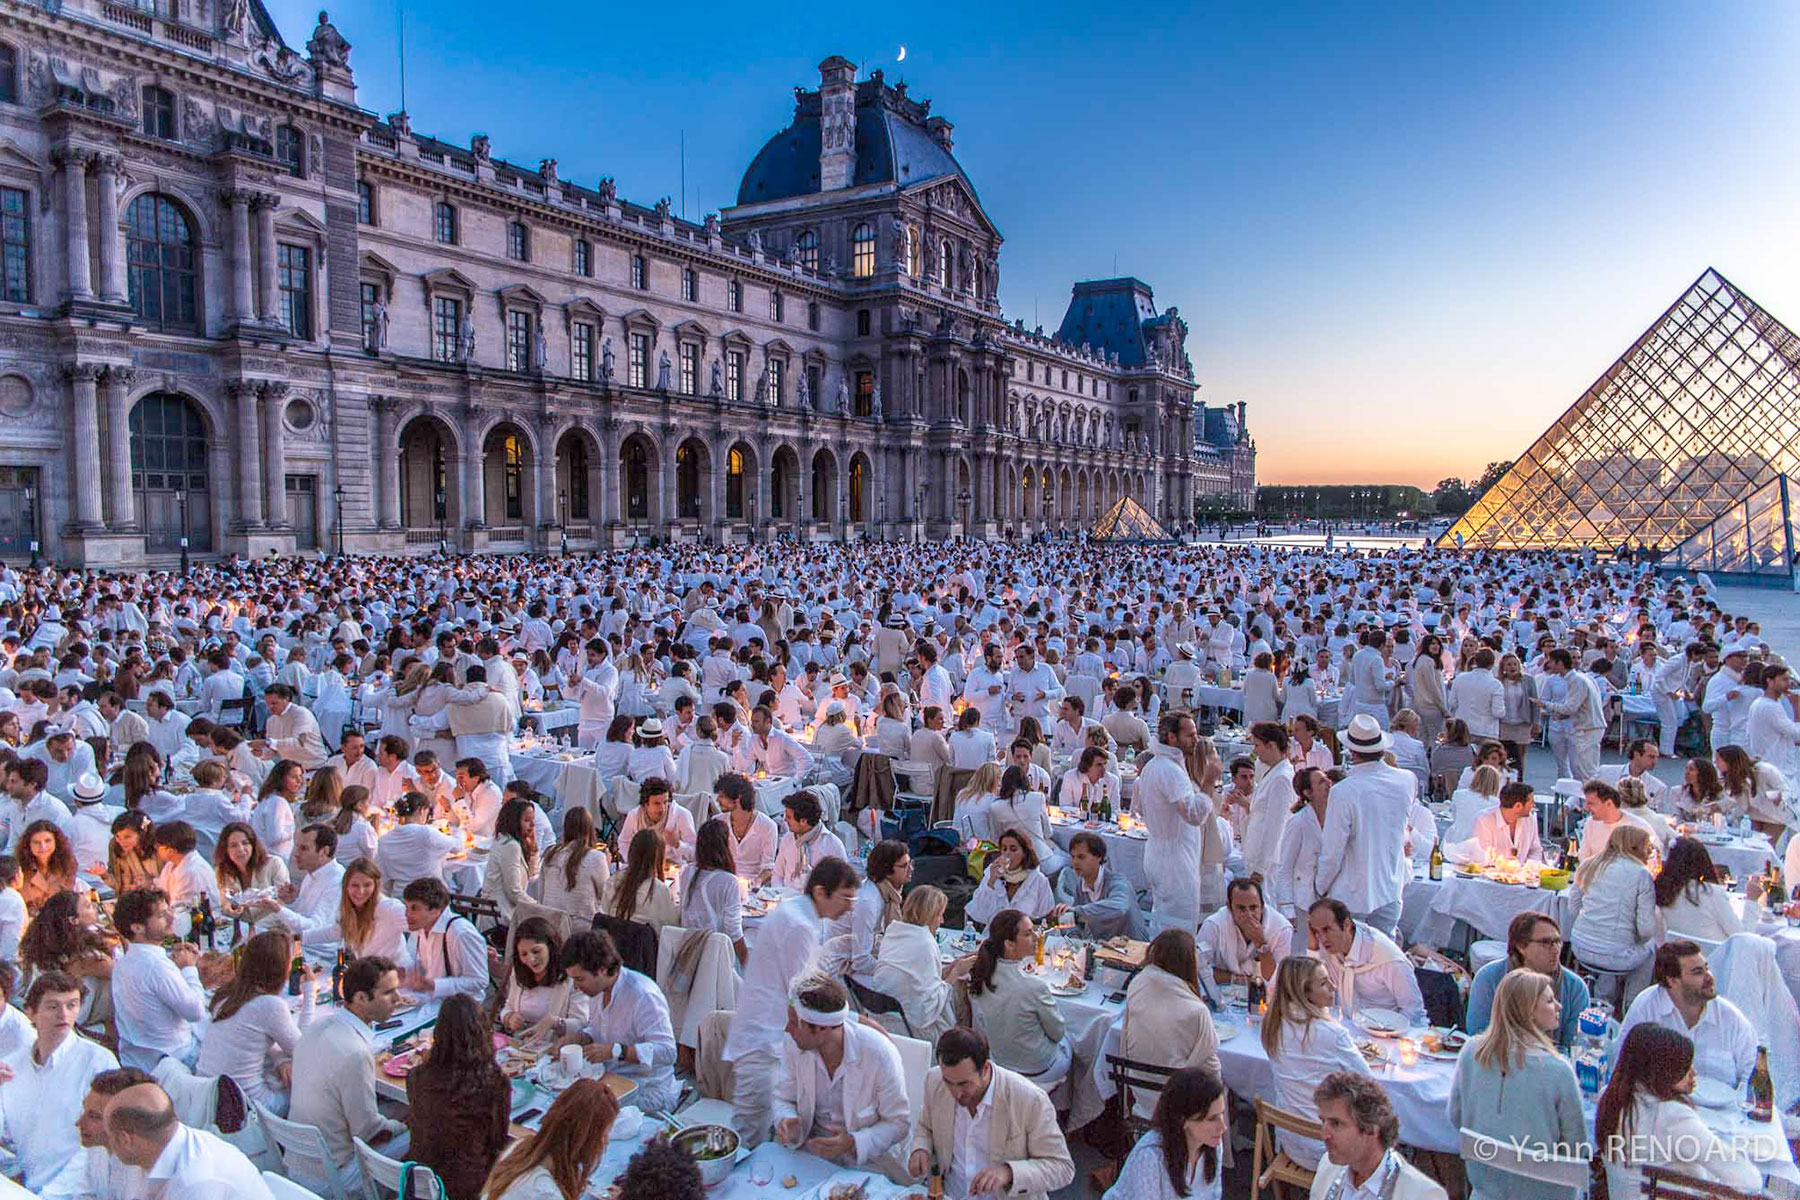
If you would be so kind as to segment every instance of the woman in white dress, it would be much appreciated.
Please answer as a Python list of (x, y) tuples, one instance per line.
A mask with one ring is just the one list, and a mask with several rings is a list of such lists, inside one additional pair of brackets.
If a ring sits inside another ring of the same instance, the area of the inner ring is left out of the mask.
[(339, 794), (339, 806), (330, 823), (338, 836), (338, 847), (334, 858), (341, 864), (347, 863), (357, 858), (377, 858), (379, 838), (369, 818), (369, 790), (361, 785), (343, 786)]
[(1025, 772), (1015, 765), (1005, 768), (996, 795), (987, 808), (989, 824), (996, 836), (1008, 830), (1017, 831), (1030, 840), (1041, 871), (1053, 881), (1069, 860), (1054, 841), (1044, 793), (1030, 789)]
[[(291, 1059), (302, 1029), (313, 1017), (315, 989), (308, 983), (302, 987), (298, 1021), (284, 993), (295, 948), (290, 934), (278, 931), (257, 932), (247, 942), (233, 980), (214, 993), (209, 1008), (209, 1022), (203, 1027), (195, 1072), (207, 1076), (229, 1075), (247, 1098), (283, 1116), (288, 1111)], [(317, 971), (309, 965), (304, 968), (309, 980)]]
[(392, 959), (399, 955), (407, 926), (405, 908), (402, 900), (381, 895), (382, 874), (380, 868), (369, 859), (358, 859), (346, 865), (341, 885), (337, 922), (310, 927), (301, 936), (302, 945), (313, 947), (340, 947), (355, 958), (378, 955)]
[(1762, 878), (1753, 874), (1746, 882), (1747, 901), (1741, 912), (1734, 906), (1729, 892), (1719, 884), (1716, 869), (1706, 847), (1696, 839), (1681, 837), (1671, 842), (1665, 863), (1653, 882), (1655, 895), (1669, 938), (1695, 938), (1718, 943), (1739, 932), (1754, 932), (1763, 911), (1758, 901), (1765, 890)]
[(587, 927), (598, 910), (610, 870), (609, 858), (604, 849), (597, 846), (597, 837), (591, 813), (585, 807), (571, 807), (564, 815), (561, 841), (545, 856), (540, 876), (543, 906), (571, 914), (580, 927)]
[(999, 850), (991, 855), (981, 882), (965, 908), (968, 918), (985, 925), (1004, 909), (1018, 909), (1034, 920), (1042, 920), (1055, 904), (1054, 894), (1049, 881), (1041, 871), (1031, 841), (1016, 829), (1001, 834), (998, 840)]
[(1758, 829), (1774, 838), (1778, 837), (1787, 823), (1781, 799), (1787, 792), (1790, 785), (1779, 768), (1770, 763), (1755, 759), (1741, 747), (1727, 745), (1716, 750), (1715, 759), (1729, 807), (1730, 818), (1736, 820), (1747, 815)]
[(512, 958), (505, 982), (505, 1000), (500, 1012), (499, 1025), (507, 1034), (522, 1035), (533, 1043), (546, 1043), (560, 1032), (562, 1018), (570, 1017), (586, 1022), (587, 998), (576, 991), (560, 963), (561, 942), (545, 917), (530, 917), (520, 921), (512, 936)]
[(1167, 1079), (1156, 1105), (1150, 1130), (1138, 1141), (1102, 1200), (1220, 1200), (1223, 1171), (1218, 1152), (1228, 1126), (1225, 1087), (1218, 1073), (1194, 1066), (1176, 1072)]
[(981, 764), (955, 797), (953, 816), (956, 827), (962, 835), (980, 840), (991, 840), (994, 834), (989, 812), (1002, 780), (1002, 769), (999, 763), (990, 761)]

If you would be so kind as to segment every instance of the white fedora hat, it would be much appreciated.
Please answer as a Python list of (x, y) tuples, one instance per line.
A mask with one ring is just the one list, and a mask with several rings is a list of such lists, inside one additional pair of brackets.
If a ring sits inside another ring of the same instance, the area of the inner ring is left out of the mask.
[(1391, 738), (1374, 717), (1366, 714), (1358, 714), (1351, 719), (1344, 738), (1344, 744), (1350, 752), (1362, 754), (1378, 754), (1390, 748), (1392, 744)]

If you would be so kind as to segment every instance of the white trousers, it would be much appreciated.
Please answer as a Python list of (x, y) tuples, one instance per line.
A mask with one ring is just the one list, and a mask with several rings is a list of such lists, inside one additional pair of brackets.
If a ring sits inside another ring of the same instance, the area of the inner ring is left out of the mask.
[(1601, 761), (1601, 748), (1605, 729), (1572, 730), (1569, 749), (1570, 763), (1569, 776), (1584, 782), (1597, 776)]

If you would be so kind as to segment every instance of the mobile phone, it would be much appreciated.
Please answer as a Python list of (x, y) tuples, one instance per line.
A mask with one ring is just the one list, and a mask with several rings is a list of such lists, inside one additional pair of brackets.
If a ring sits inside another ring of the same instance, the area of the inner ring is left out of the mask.
[(542, 1115), (544, 1110), (540, 1107), (534, 1107), (519, 1115), (513, 1123), (524, 1124)]
[(373, 1028), (377, 1031), (381, 1031), (400, 1027), (405, 1022), (398, 1018), (376, 1024)]
[(1120, 1003), (1124, 1003), (1126, 999), (1126, 993), (1123, 991), (1117, 991), (1105, 997), (1108, 1002)]

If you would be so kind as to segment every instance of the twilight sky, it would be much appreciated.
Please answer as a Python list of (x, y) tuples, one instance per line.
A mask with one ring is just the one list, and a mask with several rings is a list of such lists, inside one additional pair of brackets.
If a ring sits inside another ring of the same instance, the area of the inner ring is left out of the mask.
[[(685, 128), (687, 216), (728, 205), (755, 150), (792, 118), (792, 85), (817, 86), (816, 63), (833, 52), (901, 79), (955, 125), (956, 153), (1004, 236), (1001, 300), (1008, 315), (1055, 330), (1074, 280), (1134, 273), (1190, 323), (1189, 347), (1207, 403), (1247, 402), (1263, 483), (1434, 482), (1520, 453), (1710, 264), (1790, 326), (1800, 324), (1800, 164), (1790, 134), (1800, 103), (1800, 5), (1785, 2), (1390, 5), (1009, 5), (597, 5), (406, 0), (407, 104), (416, 131), (465, 144), (476, 131), (491, 135), (495, 155), (528, 165), (555, 156), (563, 176), (589, 186), (613, 174), (624, 196), (644, 204), (681, 192), (680, 134)], [(361, 105), (382, 115), (401, 107), (393, 0), (337, 0), (331, 19), (352, 44)], [(318, 10), (311, 0), (265, 0), (291, 45), (303, 46)]]

